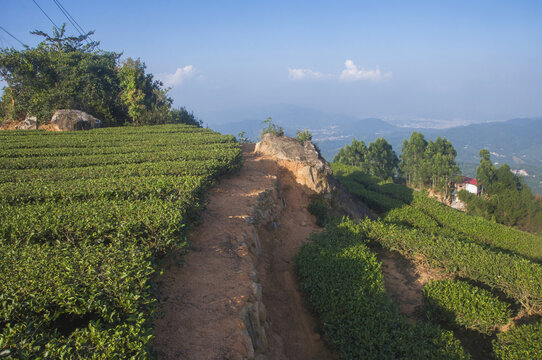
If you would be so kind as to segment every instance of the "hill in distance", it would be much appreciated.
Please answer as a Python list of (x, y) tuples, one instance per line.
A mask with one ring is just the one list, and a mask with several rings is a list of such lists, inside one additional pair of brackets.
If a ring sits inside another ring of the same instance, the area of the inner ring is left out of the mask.
[[(428, 140), (434, 140), (438, 136), (445, 137), (451, 141), (458, 153), (457, 161), (465, 175), (474, 176), (476, 167), (479, 162), (479, 150), (486, 147), (491, 153), (493, 161), (499, 165), (505, 163), (515, 170), (525, 170), (528, 175), (524, 178), (533, 191), (542, 194), (542, 117), (530, 118), (519, 118), (501, 122), (488, 122), (448, 128), (426, 128), (398, 126), (377, 118), (359, 118), (352, 116), (326, 113), (318, 110), (286, 104), (264, 106), (205, 113), (201, 114), (203, 120), (212, 129), (223, 133), (236, 135), (243, 131), (250, 140), (258, 140), (265, 118), (272, 117), (274, 123), (283, 127), (289, 136), (295, 136), (296, 131), (308, 128), (326, 160), (331, 161), (337, 152), (354, 138), (370, 143), (380, 136), (386, 138), (392, 145), (396, 153), (400, 154), (403, 140), (410, 137), (412, 131), (421, 131)], [(406, 124), (418, 124), (424, 126), (431, 126), (428, 122), (407, 121)], [(435, 127), (442, 127), (443, 123), (435, 123)]]

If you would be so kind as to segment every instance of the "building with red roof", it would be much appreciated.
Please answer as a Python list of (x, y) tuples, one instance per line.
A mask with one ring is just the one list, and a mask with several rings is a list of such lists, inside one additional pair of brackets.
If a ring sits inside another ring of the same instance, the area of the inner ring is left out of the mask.
[(465, 190), (471, 193), (478, 195), (481, 191), (481, 187), (477, 181), (476, 179), (464, 176), (462, 178), (462, 182), (457, 184), (456, 185), (456, 191)]

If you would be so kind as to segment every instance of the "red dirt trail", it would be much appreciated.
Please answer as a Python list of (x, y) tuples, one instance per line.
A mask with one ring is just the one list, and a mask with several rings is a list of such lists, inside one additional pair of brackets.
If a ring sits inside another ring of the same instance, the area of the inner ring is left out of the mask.
[[(289, 171), (270, 158), (255, 154), (248, 147), (244, 149), (244, 164), (239, 173), (223, 180), (211, 191), (209, 204), (203, 215), (203, 223), (192, 230), (191, 237), (192, 245), (182, 265), (171, 265), (165, 268), (160, 289), (160, 299), (163, 315), (155, 321), (155, 335), (154, 346), (160, 359), (188, 359), (192, 360), (231, 359), (293, 359), (322, 360), (335, 358), (318, 334), (318, 323), (309, 311), (305, 308), (294, 270), (294, 256), (312, 232), (319, 231), (312, 216), (306, 210), (310, 197), (295, 180)], [(258, 194), (276, 187), (277, 183), (282, 197), (281, 201), (283, 206), (276, 229), (260, 229), (256, 235), (256, 227), (248, 221), (257, 203)], [(241, 315), (242, 311), (255, 297), (255, 283), (261, 284), (262, 299), (265, 306), (260, 308), (260, 318), (266, 321), (267, 346), (256, 346), (256, 352), (252, 354), (247, 346), (246, 326)], [(261, 252), (255, 261), (246, 242), (257, 235), (261, 244)]]

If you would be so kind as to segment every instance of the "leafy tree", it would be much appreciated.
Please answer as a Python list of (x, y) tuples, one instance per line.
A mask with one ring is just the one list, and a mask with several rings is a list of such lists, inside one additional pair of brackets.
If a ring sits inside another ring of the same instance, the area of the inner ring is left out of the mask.
[(120, 80), (121, 96), (122, 102), (127, 108), (128, 113), (131, 118), (133, 123), (137, 126), (139, 117), (140, 117), (145, 109), (145, 94), (144, 92), (146, 83), (145, 72), (145, 66), (139, 59), (135, 60), (131, 58), (127, 58), (119, 69), (118, 76)]
[(481, 185), (483, 193), (495, 180), (496, 167), (493, 164), (490, 159), (490, 152), (486, 149), (481, 149), (479, 153), (480, 157), (480, 164), (477, 169), (476, 174), (476, 178)]
[(453, 189), (453, 185), (460, 173), (459, 168), (456, 164), (455, 159), (457, 154), (451, 143), (446, 139), (439, 136), (434, 142), (430, 141), (427, 145), (424, 155), (423, 176), (433, 189), (437, 190), (447, 198), (450, 196)]
[(194, 125), (202, 128), (202, 121), (195, 117), (194, 113), (188, 111), (185, 107), (181, 107), (177, 109), (171, 109), (170, 114), (171, 118), (169, 122), (177, 124), (181, 124)]
[(56, 109), (78, 109), (91, 114), (103, 120), (105, 125), (120, 125), (130, 122), (137, 124), (145, 124), (184, 123), (201, 126), (201, 122), (184, 108), (171, 109), (173, 100), (167, 94), (169, 89), (164, 89), (161, 82), (154, 79), (152, 74), (145, 73), (145, 64), (139, 59), (128, 58), (118, 65), (119, 53), (100, 51), (98, 47), (99, 43), (90, 41), (89, 37), (93, 32), (77, 36), (68, 36), (64, 25), (59, 29), (54, 28), (51, 35), (39, 30), (31, 33), (44, 38), (36, 48), (29, 48), (19, 51), (12, 48), (0, 49), (0, 74), (6, 83), (0, 104), (0, 119), (20, 120), (29, 114), (37, 117), (39, 122), (48, 122)]
[(39, 31), (33, 31), (32, 34), (45, 38), (36, 48), (29, 48), (19, 51), (12, 48), (0, 50), (0, 71), (8, 86), (3, 96), (4, 102), (10, 104), (7, 115), (14, 120), (23, 117), (27, 113), (36, 116), (40, 122), (48, 121), (56, 109), (67, 108), (79, 109), (95, 115), (108, 123), (115, 123), (122, 112), (117, 101), (119, 83), (116, 72), (116, 63), (120, 54), (97, 50), (98, 42), (89, 41), (89, 37), (93, 32), (78, 36), (66, 36), (65, 24), (59, 29), (54, 28), (52, 35)]
[(483, 148), (480, 152), (481, 161), (477, 170), (477, 180), (481, 183), (484, 192), (482, 196), (476, 196), (462, 191), (459, 195), (461, 200), (466, 202), (468, 211), (473, 214), (479, 216), (510, 226), (516, 226), (524, 230), (534, 232), (538, 232), (542, 231), (542, 204), (537, 201), (530, 188), (524, 183), (522, 179), (512, 173), (510, 168), (506, 163), (498, 168), (491, 162), (489, 150)]
[(393, 178), (396, 176), (399, 162), (399, 160), (396, 155), (391, 146), (385, 138), (377, 138), (374, 142), (370, 143), (368, 149), (367, 156), (369, 171), (372, 175), (379, 177), (383, 179)]
[(407, 185), (423, 186), (424, 178), (422, 171), (424, 163), (424, 154), (428, 143), (425, 139), (423, 134), (419, 132), (413, 132), (411, 135), (410, 140), (404, 140), (402, 150), (400, 168), (405, 177)]
[(342, 164), (360, 167), (363, 171), (367, 172), (369, 171), (367, 158), (368, 152), (367, 146), (365, 144), (362, 140), (357, 141), (355, 138), (352, 141), (351, 145), (345, 145), (345, 147), (340, 149), (338, 153), (334, 156), (333, 162), (341, 163)]

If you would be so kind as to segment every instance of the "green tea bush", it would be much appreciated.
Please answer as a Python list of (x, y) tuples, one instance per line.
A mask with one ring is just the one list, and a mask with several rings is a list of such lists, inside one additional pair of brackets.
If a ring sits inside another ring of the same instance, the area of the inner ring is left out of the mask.
[(542, 312), (542, 266), (519, 256), (495, 250), (473, 242), (467, 242), (434, 234), (427, 234), (420, 230), (383, 222), (366, 219), (360, 222), (360, 226), (371, 240), (386, 248), (399, 251), (409, 257), (422, 257), (431, 265), (442, 269), (450, 274), (480, 282), (499, 290), (520, 302), (530, 312)]
[(0, 356), (16, 359), (48, 358), (53, 359), (151, 359), (152, 318), (156, 308), (156, 295), (152, 289), (159, 258), (171, 250), (183, 248), (187, 243), (187, 229), (206, 204), (203, 197), (207, 187), (220, 176), (239, 168), (241, 161), (241, 151), (233, 136), (225, 136), (195, 126), (177, 125), (147, 127), (109, 128), (78, 132), (13, 131), (0, 133), (0, 319)]
[(449, 280), (443, 280), (439, 281), (431, 281), (425, 285), (423, 290), (424, 302), (424, 308), (426, 316), (429, 320), (446, 322), (456, 326), (459, 326), (474, 330), (484, 334), (490, 335), (496, 331), (498, 327), (507, 324), (511, 315), (510, 305), (501, 301), (488, 291), (469, 284), (463, 281)]
[(385, 291), (381, 264), (365, 244), (364, 232), (351, 221), (346, 220), (337, 225), (329, 225), (325, 232), (314, 236), (312, 242), (303, 246), (296, 258), (297, 270), (308, 301), (320, 318), (324, 334), (330, 339), (330, 344), (338, 350), (340, 359), (468, 359), (469, 357), (450, 333), (430, 324), (413, 324), (400, 315)]
[(537, 322), (539, 323), (518, 326), (513, 328), (506, 332), (497, 335), (497, 340), (493, 342), (494, 353), (496, 354), (497, 359), (506, 360), (529, 360), (542, 359), (542, 322)]
[(538, 261), (542, 261), (542, 237), (538, 235), (525, 232), (461, 212), (440, 203), (434, 199), (429, 198), (426, 193), (416, 193), (414, 199), (413, 205), (437, 221), (444, 227), (449, 228), (471, 239), (489, 246), (512, 252), (532, 260)]

